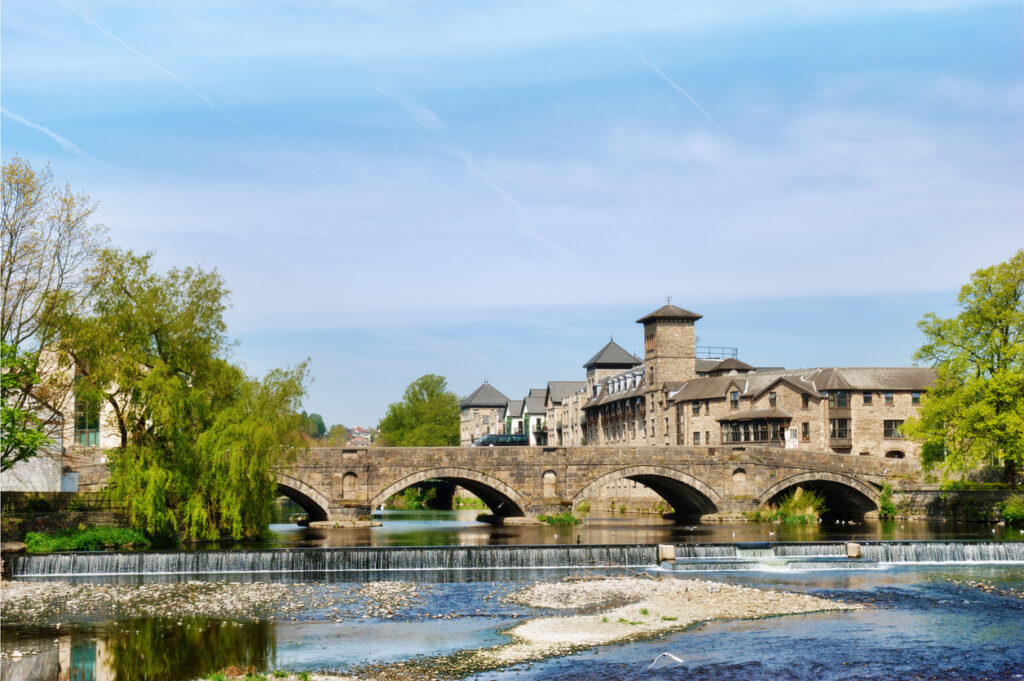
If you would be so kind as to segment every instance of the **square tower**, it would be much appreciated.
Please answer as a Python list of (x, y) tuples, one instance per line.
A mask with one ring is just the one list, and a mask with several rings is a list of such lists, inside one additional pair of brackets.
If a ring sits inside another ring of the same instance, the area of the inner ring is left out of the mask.
[(668, 304), (638, 320), (644, 327), (645, 349), (644, 357), (647, 374), (647, 385), (649, 390), (656, 389), (668, 382), (681, 382), (696, 378), (695, 323), (702, 315)]

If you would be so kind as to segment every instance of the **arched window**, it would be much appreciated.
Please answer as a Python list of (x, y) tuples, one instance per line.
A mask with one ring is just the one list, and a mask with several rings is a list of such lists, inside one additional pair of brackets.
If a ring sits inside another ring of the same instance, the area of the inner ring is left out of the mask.
[(346, 500), (355, 499), (357, 492), (357, 474), (350, 472), (344, 474), (342, 481), (342, 498)]
[(886, 452), (885, 458), (896, 459), (904, 459), (905, 457), (904, 452), (896, 450)]
[(552, 498), (556, 497), (556, 489), (557, 477), (554, 471), (549, 470), (544, 473), (542, 482), (543, 484), (543, 498)]
[(746, 476), (745, 470), (741, 468), (738, 468), (733, 471), (732, 475), (732, 479), (734, 483), (741, 483), (745, 482)]

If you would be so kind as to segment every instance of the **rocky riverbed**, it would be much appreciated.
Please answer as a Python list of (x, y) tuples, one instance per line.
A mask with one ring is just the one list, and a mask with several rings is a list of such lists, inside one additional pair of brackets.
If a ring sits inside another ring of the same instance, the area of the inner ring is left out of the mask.
[(434, 596), (431, 585), (397, 581), (342, 585), (258, 582), (253, 583), (193, 582), (114, 584), (71, 582), (4, 582), (0, 588), (0, 607), (5, 625), (87, 621), (107, 617), (218, 618), (224, 621), (257, 620), (280, 622), (305, 621), (341, 622), (406, 618), (450, 619), (467, 616), (496, 616), (485, 603), (498, 601), (506, 616), (517, 617), (508, 608), (556, 610), (556, 614), (520, 621), (504, 632), (510, 639), (507, 644), (440, 657), (366, 666), (349, 672), (352, 676), (312, 676), (308, 678), (341, 681), (354, 678), (400, 680), (456, 679), (477, 673), (574, 653), (596, 646), (652, 637), (714, 619), (743, 619), (832, 610), (850, 610), (863, 607), (775, 589), (757, 589), (696, 579), (643, 577), (579, 578), (553, 583), (539, 582), (510, 593), (492, 593), (482, 597), (484, 610), (421, 613), (423, 603)]

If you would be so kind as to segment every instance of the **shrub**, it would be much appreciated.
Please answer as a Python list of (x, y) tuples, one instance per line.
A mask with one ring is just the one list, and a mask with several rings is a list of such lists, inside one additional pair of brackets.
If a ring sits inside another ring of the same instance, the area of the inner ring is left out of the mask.
[(31, 553), (61, 551), (92, 551), (110, 548), (147, 548), (151, 542), (140, 532), (126, 528), (107, 526), (63, 529), (54, 533), (29, 532), (25, 538), (26, 550)]
[(892, 488), (886, 481), (883, 485), (879, 500), (880, 507), (879, 512), (879, 517), (885, 519), (890, 519), (895, 518), (897, 514), (897, 510), (892, 498)]
[(1000, 508), (1003, 518), (1008, 524), (1015, 524), (1024, 523), (1024, 495), (1016, 495), (1010, 497), (1001, 503)]
[(591, 507), (588, 500), (585, 499), (579, 503), (576, 508), (576, 512), (580, 514), (581, 516), (585, 516), (589, 514)]
[(573, 526), (581, 523), (580, 519), (574, 516), (571, 511), (564, 511), (560, 513), (552, 515), (538, 515), (538, 520), (552, 526)]
[(780, 499), (777, 507), (769, 505), (757, 511), (743, 513), (747, 520), (755, 522), (782, 522), (789, 525), (816, 523), (821, 515), (827, 510), (822, 495), (811, 490), (806, 490), (798, 486), (794, 491), (785, 495)]

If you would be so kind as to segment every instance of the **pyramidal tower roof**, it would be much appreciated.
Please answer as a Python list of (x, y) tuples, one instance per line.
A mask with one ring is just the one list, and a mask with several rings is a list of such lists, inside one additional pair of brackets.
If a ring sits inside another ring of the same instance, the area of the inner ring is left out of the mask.
[(490, 384), (485, 382), (459, 404), (461, 408), (472, 407), (503, 407), (509, 402), (508, 398)]
[(662, 307), (636, 321), (639, 323), (645, 323), (652, 320), (661, 319), (690, 320), (695, 321), (702, 318), (702, 315), (693, 312), (670, 304), (667, 304)]
[(596, 355), (583, 365), (585, 369), (600, 368), (630, 368), (638, 365), (642, 363), (640, 359), (629, 353), (611, 339)]

